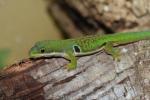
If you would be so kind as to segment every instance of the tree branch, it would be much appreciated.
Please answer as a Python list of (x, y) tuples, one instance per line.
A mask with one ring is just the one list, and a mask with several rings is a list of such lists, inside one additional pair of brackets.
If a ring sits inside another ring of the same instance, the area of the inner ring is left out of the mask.
[(138, 42), (124, 46), (119, 47), (121, 51), (121, 61), (119, 62), (113, 61), (112, 57), (104, 52), (103, 51), (95, 54), (84, 57), (80, 57), (78, 60), (78, 66), (76, 70), (68, 71), (67, 72), (66, 65), (68, 61), (62, 58), (39, 59), (35, 60), (26, 60), (21, 63), (19, 63), (7, 68), (2, 72), (5, 77), (1, 77), (0, 82), (0, 99), (5, 99), (3, 98), (12, 99), (18, 99), (16, 98), (23, 99), (23, 98), (30, 99), (37, 99), (41, 98), (50, 99), (69, 99), (73, 100), (80, 99), (86, 99), (88, 100), (101, 98), (102, 99), (106, 98), (121, 99), (146, 98), (150, 96), (149, 93), (149, 88), (150, 84), (148, 83), (149, 79), (150, 57), (150, 49), (148, 46), (150, 45), (150, 41), (142, 41)]

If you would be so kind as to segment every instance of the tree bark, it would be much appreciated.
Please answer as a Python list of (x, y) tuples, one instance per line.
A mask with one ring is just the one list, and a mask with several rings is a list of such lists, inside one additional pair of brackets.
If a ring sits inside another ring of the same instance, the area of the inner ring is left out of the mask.
[[(121, 46), (119, 46), (121, 53), (120, 61), (118, 62), (113, 60), (111, 56), (102, 51), (98, 53), (78, 58), (78, 64), (77, 69), (70, 71), (66, 70), (66, 66), (69, 61), (62, 58), (55, 58), (27, 59), (20, 62), (16, 64), (9, 66), (5, 69), (1, 71), (0, 76), (0, 99), (3, 100), (45, 100), (43, 99), (49, 100), (50, 99), (59, 100), (63, 99), (68, 100), (90, 100), (94, 99), (107, 100), (120, 100), (125, 99), (129, 100), (133, 99), (138, 100), (149, 100), (150, 98), (150, 45), (150, 40), (143, 40), (141, 41)], [(148, 9), (145, 5), (140, 7), (137, 3), (134, 4), (135, 1), (131, 1), (127, 0), (121, 1), (117, 0), (113, 2), (113, 0), (73, 0), (55, 0), (55, 2), (52, 2), (49, 10), (55, 19), (60, 28), (67, 34), (72, 37), (83, 36), (81, 33), (86, 32), (90, 35), (91, 31), (94, 34), (99, 31), (108, 32), (112, 33), (113, 32), (124, 31), (143, 30), (148, 29), (150, 16), (146, 14), (150, 11)], [(82, 20), (76, 20), (74, 20), (78, 22), (75, 23), (71, 16), (78, 18), (79, 17), (73, 14), (74, 10), (79, 13), (80, 14), (79, 18), (82, 17)], [(65, 9), (75, 9), (67, 12), (65, 11), (63, 7), (69, 7)], [(83, 19), (85, 21), (83, 25), (82, 21)], [(143, 1), (137, 0), (138, 3)], [(134, 8), (138, 7), (139, 10)], [(147, 0), (143, 0), (144, 3)], [(142, 5), (142, 3), (139, 4)]]
[(108, 34), (116, 32), (134, 30), (142, 30), (149, 29), (150, 24), (149, 23), (150, 19), (149, 15), (150, 11), (149, 5), (150, 6), (149, 0), (100, 0), (52, 0), (54, 1), (49, 4), (49, 11), (51, 15), (52, 15), (60, 29), (70, 37), (78, 37), (84, 35), (90, 35), (98, 33), (106, 33)]

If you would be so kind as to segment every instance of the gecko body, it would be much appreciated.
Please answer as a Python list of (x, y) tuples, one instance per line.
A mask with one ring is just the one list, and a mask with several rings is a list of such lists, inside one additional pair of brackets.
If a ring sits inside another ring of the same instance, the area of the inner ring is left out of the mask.
[(68, 69), (71, 70), (71, 69), (75, 69), (77, 65), (77, 62), (76, 57), (78, 56), (82, 56), (98, 52), (102, 50), (104, 50), (109, 54), (115, 59), (119, 59), (119, 51), (116, 47), (115, 49), (114, 46), (119, 46), (119, 45), (131, 43), (137, 41), (146, 39), (150, 39), (150, 31), (144, 31), (142, 32), (135, 32), (119, 33), (107, 35), (99, 36), (101, 35), (87, 36), (73, 39), (59, 40), (46, 40), (37, 42), (31, 49), (29, 53), (29, 54), (31, 58), (46, 57), (63, 57), (71, 61), (68, 65)]

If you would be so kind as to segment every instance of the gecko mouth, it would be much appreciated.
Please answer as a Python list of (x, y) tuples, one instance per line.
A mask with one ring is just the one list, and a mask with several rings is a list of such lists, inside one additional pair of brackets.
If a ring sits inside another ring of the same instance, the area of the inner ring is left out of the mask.
[(39, 54), (29, 54), (30, 56), (30, 58), (38, 58), (43, 57)]

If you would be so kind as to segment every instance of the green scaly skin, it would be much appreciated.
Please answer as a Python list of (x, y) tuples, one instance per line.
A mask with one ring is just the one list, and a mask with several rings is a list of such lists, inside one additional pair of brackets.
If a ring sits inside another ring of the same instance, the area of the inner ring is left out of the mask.
[(109, 35), (99, 36), (101, 35), (88, 36), (75, 39), (57, 40), (48, 40), (37, 42), (31, 49), (29, 53), (29, 54), (31, 58), (46, 57), (63, 57), (71, 61), (70, 62), (68, 65), (68, 70), (71, 70), (76, 68), (77, 64), (76, 56), (82, 56), (94, 53), (99, 51), (103, 49), (104, 50), (109, 54), (116, 60), (119, 60), (119, 50), (112, 47), (124, 44), (126, 44), (137, 41), (146, 39), (150, 39), (150, 31), (145, 31), (143, 32), (134, 32), (122, 33), (118, 33)]

